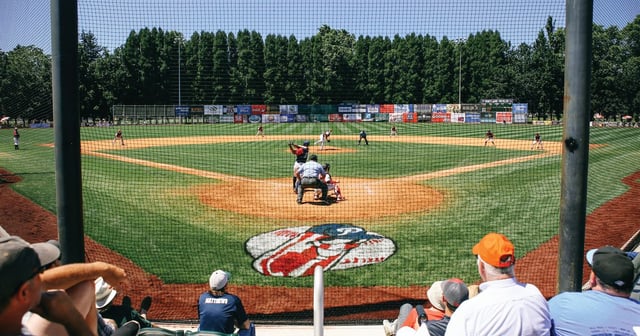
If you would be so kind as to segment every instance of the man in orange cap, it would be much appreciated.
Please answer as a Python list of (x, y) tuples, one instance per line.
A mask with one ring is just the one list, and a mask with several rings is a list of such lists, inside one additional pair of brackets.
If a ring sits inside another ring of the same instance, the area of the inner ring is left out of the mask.
[(480, 240), (472, 249), (473, 254), (477, 256), (477, 265), (479, 274), (483, 281), (480, 287), (480, 293), (471, 300), (464, 301), (452, 316), (446, 331), (446, 335), (550, 335), (551, 329), (551, 320), (547, 302), (536, 286), (518, 282), (515, 277), (515, 249), (513, 245), (504, 235), (496, 233), (489, 233)]

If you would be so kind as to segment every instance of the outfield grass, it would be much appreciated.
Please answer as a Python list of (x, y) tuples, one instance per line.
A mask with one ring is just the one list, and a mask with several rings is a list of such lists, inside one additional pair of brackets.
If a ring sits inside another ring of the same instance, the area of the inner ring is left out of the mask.
[[(85, 230), (90, 237), (128, 257), (147, 271), (169, 282), (181, 283), (204, 282), (214, 267), (232, 270), (235, 283), (267, 285), (311, 286), (312, 279), (265, 277), (253, 270), (243, 244), (253, 235), (283, 227), (310, 225), (304, 222), (247, 216), (205, 206), (187, 191), (188, 187), (219, 182), (211, 179), (92, 156), (82, 156)], [(391, 238), (398, 245), (395, 255), (378, 265), (325, 273), (325, 285), (353, 286), (426, 284), (446, 277), (457, 276), (470, 282), (477, 279), (475, 260), (470, 253), (471, 245), (487, 232), (498, 231), (507, 234), (517, 246), (517, 255), (521, 256), (558, 233), (561, 155), (528, 161), (420, 182), (445, 194), (445, 203), (433, 211), (387, 218), (356, 220), (351, 223)], [(337, 140), (331, 142), (332, 146), (354, 150), (348, 153), (321, 155), (320, 161), (330, 161), (336, 177), (390, 178), (434, 172), (451, 168), (531, 155), (531, 151), (462, 146), (387, 142), (383, 141), (390, 129), (389, 123), (309, 123), (305, 124), (270, 124), (265, 126), (266, 135), (291, 135), (299, 143), (303, 137), (314, 142), (322, 130), (332, 128)], [(161, 146), (127, 150), (116, 148), (106, 152), (117, 155), (255, 179), (290, 177), (293, 160), (284, 140), (270, 141), (268, 137), (247, 142), (193, 145), (176, 145), (158, 140)], [(590, 152), (588, 212), (627, 190), (620, 179), (636, 171), (640, 165), (640, 130), (627, 128), (593, 128), (590, 133), (591, 143), (607, 145)], [(53, 143), (53, 129), (23, 129), (21, 151), (13, 151), (10, 130), (1, 129), (0, 136), (6, 143), (0, 150), (0, 166), (21, 176), (23, 181), (11, 187), (50, 211), (55, 212), (55, 166), (53, 160), (53, 148), (41, 145)], [(531, 140), (534, 133), (540, 132), (546, 142), (562, 140), (562, 128), (557, 126), (422, 124), (398, 124), (399, 135), (458, 137), (476, 137), (480, 143), (488, 127), (496, 134), (496, 141), (503, 139)], [(218, 124), (214, 125), (131, 126), (122, 127), (126, 141), (131, 139), (200, 136), (255, 135), (257, 125)], [(82, 141), (112, 139), (116, 129), (112, 128), (82, 128)], [(363, 127), (371, 137), (370, 146), (357, 146), (358, 133)], [(401, 208), (402, 204), (382, 204)]]

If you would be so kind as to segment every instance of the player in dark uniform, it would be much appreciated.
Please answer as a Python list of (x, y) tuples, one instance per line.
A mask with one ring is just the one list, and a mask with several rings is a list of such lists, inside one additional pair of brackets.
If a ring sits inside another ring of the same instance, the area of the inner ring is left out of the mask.
[(491, 130), (488, 130), (485, 135), (485, 139), (484, 143), (485, 147), (487, 143), (490, 142), (495, 146), (494, 137), (494, 135)]
[(359, 136), (358, 144), (359, 146), (362, 140), (366, 141), (365, 142), (365, 145), (368, 145), (367, 135), (365, 130), (361, 130), (361, 133), (360, 131)]
[(294, 163), (293, 170), (293, 189), (296, 194), (297, 192), (297, 180), (296, 173), (299, 168), (302, 164), (306, 163), (308, 157), (308, 153), (309, 149), (308, 149), (310, 142), (306, 140), (303, 143), (303, 145), (297, 145), (292, 142), (289, 143), (289, 149), (292, 154), (296, 155), (296, 159)]

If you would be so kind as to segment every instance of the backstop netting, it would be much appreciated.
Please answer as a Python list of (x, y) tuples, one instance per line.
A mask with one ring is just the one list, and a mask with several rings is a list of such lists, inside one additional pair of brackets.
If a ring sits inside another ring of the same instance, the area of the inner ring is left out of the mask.
[[(426, 288), (434, 281), (457, 277), (472, 285), (480, 282), (472, 247), (487, 232), (501, 232), (516, 245), (516, 277), (539, 287), (547, 298), (556, 294), (562, 148), (565, 2), (455, 1), (168, 1), (139, 2), (79, 0), (79, 106), (81, 117), (83, 205), (87, 260), (112, 262), (125, 268), (133, 281), (120, 292), (138, 303), (143, 296), (152, 295), (151, 320), (197, 320), (197, 296), (207, 290), (210, 273), (218, 268), (231, 272), (230, 291), (240, 296), (252, 320), (308, 323), (312, 318), (313, 268), (324, 267), (326, 321), (394, 319), (402, 302), (424, 303)], [(638, 113), (640, 109), (640, 17), (630, 8), (597, 1), (594, 10), (592, 101), (589, 168), (585, 248), (625, 244), (640, 227), (637, 220), (640, 155)], [(53, 145), (49, 56), (47, 50), (21, 46), (0, 52), (7, 80), (0, 85), (0, 112), (4, 113), (0, 167), (22, 179), (11, 188), (50, 212), (56, 212)], [(293, 166), (303, 143), (334, 179), (325, 202), (314, 188), (304, 189), (299, 203)], [(21, 134), (19, 150), (11, 141), (14, 124)]]

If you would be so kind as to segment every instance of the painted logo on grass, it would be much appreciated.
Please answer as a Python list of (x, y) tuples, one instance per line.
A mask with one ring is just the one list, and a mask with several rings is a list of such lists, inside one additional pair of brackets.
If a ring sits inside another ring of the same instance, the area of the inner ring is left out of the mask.
[(374, 232), (368, 232), (363, 228), (348, 224), (340, 224), (332, 223), (313, 226), (305, 226), (280, 229), (260, 234), (249, 239), (246, 243), (246, 249), (254, 259), (253, 266), (260, 273), (270, 276), (296, 277), (313, 275), (314, 269), (318, 265), (322, 266), (325, 271), (346, 269), (380, 263), (394, 254), (396, 248), (392, 240)]

